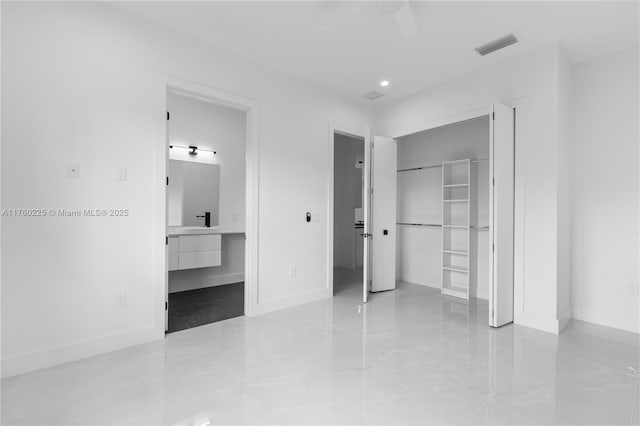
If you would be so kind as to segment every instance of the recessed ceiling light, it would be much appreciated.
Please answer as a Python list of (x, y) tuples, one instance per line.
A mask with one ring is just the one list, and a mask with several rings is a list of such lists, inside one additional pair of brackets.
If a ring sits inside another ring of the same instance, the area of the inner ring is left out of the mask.
[(385, 87), (389, 86), (389, 81), (385, 80), (384, 80), (380, 82), (380, 86)]

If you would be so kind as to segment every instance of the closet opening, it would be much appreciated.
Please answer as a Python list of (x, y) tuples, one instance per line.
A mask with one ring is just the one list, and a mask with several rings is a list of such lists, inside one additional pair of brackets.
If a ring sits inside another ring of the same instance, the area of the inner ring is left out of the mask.
[(363, 289), (364, 239), (363, 235), (365, 218), (363, 202), (365, 147), (364, 138), (335, 131), (333, 135), (333, 260), (333, 297), (338, 295), (348, 297), (352, 296), (357, 299), (361, 297)]
[(491, 326), (500, 326), (513, 321), (513, 246), (514, 114), (512, 108), (501, 105), (493, 105), (490, 113), (397, 138), (397, 206), (396, 279), (401, 286), (404, 282), (433, 288), (433, 300), (442, 300), (442, 315), (487, 315)]

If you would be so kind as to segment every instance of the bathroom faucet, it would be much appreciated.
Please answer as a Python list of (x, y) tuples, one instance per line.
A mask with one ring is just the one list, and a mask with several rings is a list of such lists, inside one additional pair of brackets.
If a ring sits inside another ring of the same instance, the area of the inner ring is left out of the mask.
[(210, 227), (211, 225), (211, 213), (207, 211), (203, 213), (205, 214), (203, 215), (196, 215), (196, 218), (204, 218), (205, 224), (204, 222), (205, 227)]

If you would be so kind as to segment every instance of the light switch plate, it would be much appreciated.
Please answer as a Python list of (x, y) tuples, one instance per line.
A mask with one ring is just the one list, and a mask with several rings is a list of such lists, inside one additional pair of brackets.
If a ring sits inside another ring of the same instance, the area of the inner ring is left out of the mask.
[(76, 163), (69, 163), (67, 167), (67, 177), (70, 178), (80, 178), (80, 164)]

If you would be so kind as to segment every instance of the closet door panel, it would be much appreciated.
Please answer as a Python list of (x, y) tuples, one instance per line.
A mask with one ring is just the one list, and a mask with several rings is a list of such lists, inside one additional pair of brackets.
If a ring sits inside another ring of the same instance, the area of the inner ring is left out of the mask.
[(514, 137), (515, 121), (513, 108), (499, 104), (494, 104), (492, 108), (492, 116), (490, 130), (490, 182), (490, 233), (490, 284), (489, 301), (490, 305), (489, 320), (491, 326), (499, 327), (513, 321), (514, 254), (514, 181), (515, 141)]
[(372, 247), (371, 268), (372, 273), (371, 292), (395, 289), (396, 261), (396, 213), (397, 169), (397, 145), (395, 140), (390, 138), (375, 136), (373, 142), (372, 157), (372, 224), (371, 231), (372, 235), (371, 242)]

